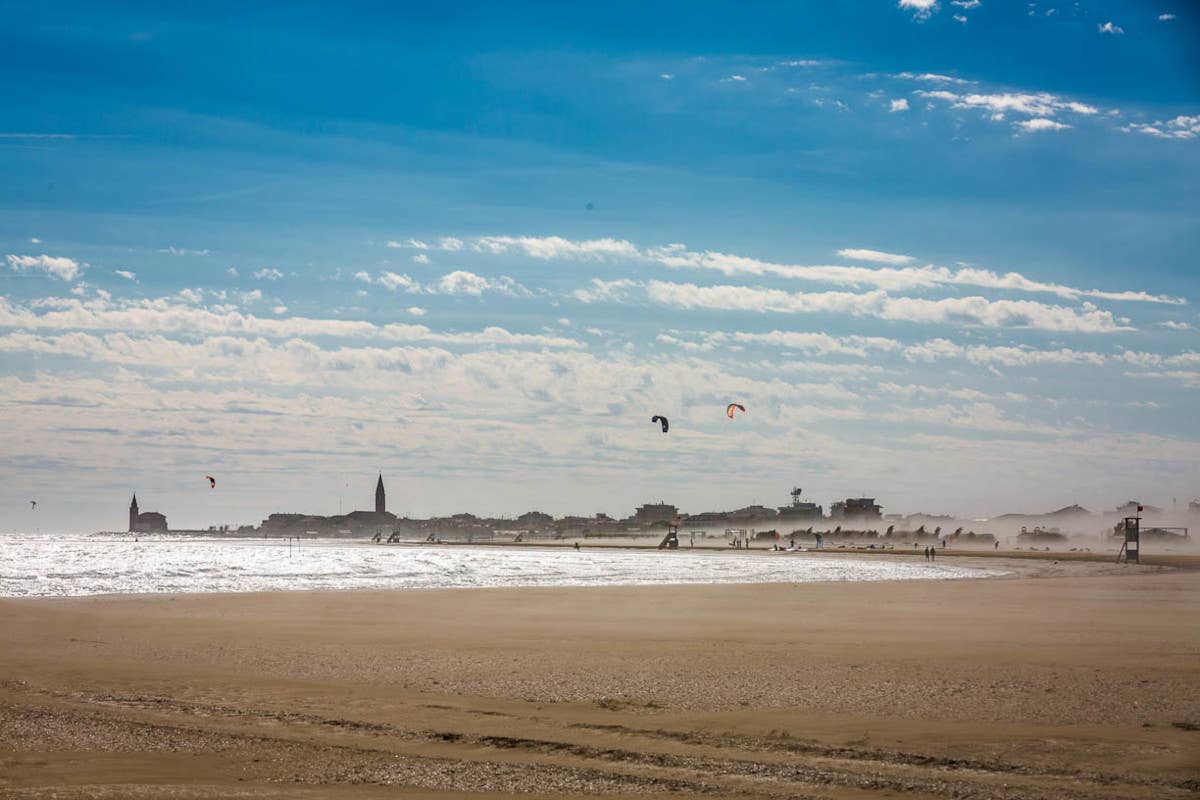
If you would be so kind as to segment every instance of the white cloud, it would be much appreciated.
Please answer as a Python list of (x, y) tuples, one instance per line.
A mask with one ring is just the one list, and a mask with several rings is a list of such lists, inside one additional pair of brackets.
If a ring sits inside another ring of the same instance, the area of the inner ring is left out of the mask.
[(967, 24), (968, 19), (965, 15), (959, 14), (954, 14), (952, 18), (961, 24)]
[(912, 11), (915, 18), (923, 20), (929, 18), (938, 8), (938, 4), (937, 0), (899, 0), (898, 4), (899, 8)]
[(437, 243), (432, 245), (424, 241), (411, 238), (401, 241), (390, 240), (385, 243), (388, 248), (399, 249), (433, 250), (454, 251), (462, 250), (464, 246), (462, 240), (452, 237), (441, 237)]
[(485, 252), (498, 253), (516, 250), (532, 257), (542, 259), (583, 258), (624, 258), (628, 259), (639, 258), (641, 254), (637, 247), (628, 241), (608, 238), (588, 240), (571, 240), (556, 236), (543, 237), (515, 236), (485, 236), (478, 239), (474, 245), (474, 249)]
[(488, 291), (511, 296), (519, 294), (528, 294), (526, 290), (510, 278), (504, 276), (494, 279), (484, 277), (468, 271), (458, 270), (443, 276), (437, 283), (426, 288), (426, 292), (439, 294), (479, 296)]
[(356, 272), (353, 279), (367, 283), (379, 285), (393, 291), (404, 291), (411, 294), (423, 293), (436, 294), (480, 296), (486, 291), (511, 296), (528, 296), (530, 292), (510, 277), (487, 278), (468, 271), (459, 270), (447, 274), (434, 283), (423, 285), (407, 275), (386, 271), (374, 277), (365, 271)]
[(1156, 18), (1160, 21), (1168, 21), (1176, 19), (1176, 15), (1172, 13), (1162, 13)]
[[(1100, 353), (1062, 348), (1054, 350), (1039, 350), (1027, 347), (962, 344), (943, 338), (908, 344), (890, 338), (853, 336), (837, 337), (821, 332), (806, 333), (776, 330), (768, 333), (730, 332), (715, 332), (700, 334), (699, 342), (689, 342), (671, 334), (660, 335), (659, 340), (693, 350), (706, 351), (735, 344), (756, 344), (797, 351), (817, 356), (848, 356), (865, 359), (884, 354), (898, 354), (910, 362), (931, 362), (950, 359), (986, 366), (1022, 367), (1045, 365), (1070, 365), (1103, 366), (1113, 361), (1149, 366), (1164, 366), (1162, 357), (1152, 358), (1152, 354), (1126, 354), (1116, 359)], [(1175, 355), (1172, 366), (1187, 365), (1189, 359)]]
[(1039, 350), (1009, 346), (963, 345), (940, 338), (904, 347), (903, 354), (906, 359), (912, 361), (935, 361), (945, 359), (959, 359), (978, 364), (997, 364), (1008, 367), (1046, 365), (1079, 365), (1102, 366), (1108, 361), (1107, 357), (1099, 353), (1062, 348), (1057, 350)]
[[(435, 332), (424, 326), (397, 323), (378, 325), (367, 321), (294, 317), (278, 319), (260, 317), (228, 308), (219, 310), (201, 307), (202, 291), (195, 289), (185, 289), (175, 298), (130, 301), (82, 300), (71, 298), (47, 298), (34, 305), (20, 306), (0, 296), (0, 328), (17, 328), (26, 330), (113, 331), (128, 334), (172, 334), (193, 337), (217, 335), (226, 336), (251, 336), (278, 339), (312, 336), (398, 341), (430, 341), (447, 344), (494, 343), (502, 340), (510, 343), (557, 347), (580, 347), (580, 342), (555, 336), (512, 334), (495, 327), (484, 339), (474, 335)], [(256, 290), (243, 295), (243, 299), (260, 300), (263, 294)]]
[(1098, 31), (1103, 34), (1111, 34), (1115, 35), (1124, 34), (1124, 29), (1110, 21), (1097, 25)]
[(1170, 320), (1162, 322), (1156, 324), (1159, 326), (1174, 330), (1193, 330), (1194, 326), (1186, 322)]
[(407, 313), (413, 316), (420, 317), (425, 316), (427, 312), (426, 309), (419, 307), (413, 306), (406, 309)]
[(253, 276), (258, 279), (275, 281), (282, 278), (283, 274), (280, 270), (273, 268), (263, 268), (254, 272)]
[(1148, 123), (1135, 123), (1120, 128), (1125, 132), (1137, 132), (1163, 139), (1193, 139), (1200, 136), (1200, 115), (1187, 116), (1181, 115), (1170, 120)]
[(243, 304), (248, 304), (256, 302), (263, 298), (263, 294), (260, 290), (257, 289), (246, 292), (242, 292), (238, 295)]
[(39, 271), (53, 277), (66, 281), (73, 281), (83, 271), (83, 265), (73, 259), (65, 257), (55, 257), (44, 254), (33, 256), (8, 254), (6, 259), (11, 269), (17, 272)]
[(972, 81), (937, 73), (915, 73), (906, 71), (898, 73), (894, 76), (897, 78), (934, 83), (963, 84), (962, 85), (973, 83)]
[(39, 244), (43, 241), (39, 238), (35, 237), (31, 237), (29, 240), (30, 243), (35, 244)]
[(968, 10), (976, 8), (982, 5), (981, 0), (951, 0), (951, 4), (958, 7)]
[(875, 250), (859, 248), (845, 248), (837, 251), (837, 255), (850, 260), (859, 260), (896, 265), (908, 264), (915, 260), (912, 256), (884, 252)]
[(722, 80), (729, 82), (745, 82), (746, 78), (742, 75), (738, 74), (733, 74)]
[(1169, 371), (1160, 371), (1130, 372), (1125, 374), (1138, 378), (1154, 378), (1175, 380), (1190, 388), (1195, 388), (1200, 387), (1200, 371), (1171, 370)]
[[(400, 274), (389, 271), (385, 271), (378, 276), (374, 282), (392, 291), (402, 290), (410, 293), (414, 293), (420, 291), (420, 285), (409, 276), (405, 274)], [(360, 275), (365, 273), (356, 273), (356, 279)], [(373, 282), (368, 279), (367, 282)]]
[(238, 277), (240, 272), (234, 267), (230, 267), (225, 270), (227, 274), (233, 277)]
[(409, 293), (416, 293), (421, 291), (421, 285), (416, 281), (406, 274), (401, 274), (389, 271), (385, 271), (374, 277), (365, 271), (359, 271), (353, 274), (354, 280), (370, 284), (382, 286), (390, 291), (405, 291)]
[[(640, 248), (626, 240), (604, 239), (577, 241), (556, 237), (518, 237), (497, 236), (483, 238), (473, 245), (476, 250), (486, 253), (501, 253), (515, 250), (540, 259), (618, 259), (656, 263), (674, 269), (700, 269), (716, 271), (726, 275), (772, 275), (784, 278), (853, 286), (875, 286), (892, 292), (948, 285), (965, 285), (1014, 291), (1051, 293), (1067, 299), (1091, 298), (1184, 305), (1184, 299), (1132, 291), (1112, 292), (1082, 289), (1033, 280), (1014, 272), (1002, 274), (975, 268), (950, 269), (936, 266), (871, 268), (834, 265), (794, 265), (773, 263), (754, 258), (711, 251), (696, 252), (679, 243), (658, 247)], [(895, 265), (907, 264), (915, 260), (910, 256), (857, 248), (838, 250), (842, 257)], [(582, 290), (582, 297), (590, 297), (597, 288)]]
[(177, 248), (173, 246), (157, 250), (157, 252), (162, 253), (179, 256), (206, 256), (210, 254), (210, 250), (206, 249), (197, 249)]
[(136, 274), (130, 271), (126, 270), (114, 270), (114, 274), (127, 280), (135, 282), (137, 281)]
[[(704, 334), (701, 341), (688, 349), (710, 350), (715, 347), (733, 344), (756, 344), (778, 347), (818, 355), (847, 355), (864, 358), (871, 353), (898, 352), (902, 347), (901, 343), (890, 338), (854, 336), (836, 337), (823, 332), (801, 332), (776, 330), (767, 333), (735, 332), (717, 332)], [(687, 342), (672, 336), (673, 343), (687, 346)]]
[(272, 313), (279, 315), (283, 315), (288, 311), (288, 307), (283, 305), (277, 305), (272, 308)]
[(979, 296), (934, 300), (906, 297), (892, 297), (882, 290), (859, 294), (844, 292), (794, 293), (766, 288), (722, 285), (705, 287), (652, 280), (644, 285), (646, 297), (653, 303), (677, 308), (787, 313), (823, 313), (862, 316), (921, 324), (947, 324), (971, 327), (1022, 328), (1083, 333), (1104, 333), (1130, 329), (1118, 321), (1111, 313), (1086, 304), (1081, 310), (1031, 301), (991, 300)]
[(429, 256), (423, 253), (419, 253), (412, 256), (412, 262), (420, 264), (430, 264), (431, 262)]
[(673, 80), (675, 76), (669, 73), (662, 73), (659, 77), (664, 80), (668, 81)]
[(950, 103), (953, 108), (968, 109), (979, 109), (995, 114), (1016, 113), (1040, 117), (1050, 117), (1060, 112), (1070, 112), (1083, 115), (1094, 115), (1100, 112), (1098, 108), (1078, 101), (1066, 100), (1050, 93), (976, 93), (960, 94), (944, 90), (927, 91), (918, 89), (915, 94), (920, 97), (931, 100), (940, 100)]
[(894, 99), (890, 101), (890, 112), (909, 111), (909, 104), (907, 99), (901, 98), (899, 99)]
[(620, 279), (608, 281), (593, 277), (588, 288), (575, 290), (572, 294), (575, 299), (585, 303), (622, 301), (628, 297), (631, 292), (640, 286), (639, 282), (629, 279)]
[(1036, 118), (1028, 120), (1015, 122), (1013, 126), (1027, 133), (1045, 131), (1055, 131), (1068, 129), (1073, 126), (1065, 124), (1046, 118)]

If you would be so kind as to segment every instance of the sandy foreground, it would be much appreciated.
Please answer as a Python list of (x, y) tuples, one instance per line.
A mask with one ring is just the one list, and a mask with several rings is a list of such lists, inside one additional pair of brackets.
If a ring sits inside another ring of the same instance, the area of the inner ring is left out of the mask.
[(980, 558), (977, 565), (1012, 569), (1010, 579), (922, 582), (136, 596), (0, 601), (0, 798), (477, 797), (513, 794), (541, 797), (693, 795), (752, 798), (1180, 798), (1200, 796), (1200, 571), (1048, 560)]

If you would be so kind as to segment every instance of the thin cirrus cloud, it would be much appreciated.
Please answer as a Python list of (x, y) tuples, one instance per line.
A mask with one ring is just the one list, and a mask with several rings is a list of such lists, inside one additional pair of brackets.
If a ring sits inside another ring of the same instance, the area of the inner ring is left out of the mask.
[[(889, 291), (902, 291), (949, 286), (970, 286), (1000, 290), (1051, 294), (1070, 300), (1085, 298), (1180, 305), (1186, 302), (1183, 298), (1151, 294), (1140, 291), (1107, 291), (1079, 288), (1034, 280), (1015, 272), (1001, 274), (973, 267), (903, 266), (916, 260), (912, 256), (862, 248), (845, 248), (837, 252), (843, 258), (889, 265), (877, 268), (836, 265), (795, 265), (774, 263), (756, 258), (710, 251), (691, 251), (682, 243), (643, 248), (623, 239), (572, 240), (561, 237), (487, 236), (474, 241), (470, 246), (474, 251), (487, 254), (518, 253), (541, 260), (624, 260), (656, 263), (674, 269), (711, 270), (727, 275), (771, 276), (848, 286), (872, 286)], [(596, 288), (584, 289), (586, 297)]]
[(51, 256), (44, 254), (34, 256), (9, 254), (5, 257), (9, 266), (13, 271), (22, 273), (37, 272), (66, 281), (73, 281), (83, 272), (83, 265), (71, 258)]

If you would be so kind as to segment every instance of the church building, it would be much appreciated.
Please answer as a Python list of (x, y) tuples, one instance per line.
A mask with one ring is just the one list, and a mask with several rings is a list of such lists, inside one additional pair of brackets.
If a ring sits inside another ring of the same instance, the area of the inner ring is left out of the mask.
[(136, 494), (134, 494), (129, 509), (129, 532), (142, 533), (160, 532), (164, 533), (168, 531), (166, 516), (157, 512), (139, 512)]

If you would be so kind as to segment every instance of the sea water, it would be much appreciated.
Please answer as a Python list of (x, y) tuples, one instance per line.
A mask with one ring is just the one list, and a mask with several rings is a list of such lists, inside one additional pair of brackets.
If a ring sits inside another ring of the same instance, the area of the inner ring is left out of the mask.
[(0, 534), (0, 597), (74, 596), (119, 593), (191, 593), (299, 590), (408, 589), (538, 586), (579, 586), (962, 579), (998, 576), (1004, 572), (888, 557), (868, 559), (803, 553), (646, 551), (524, 546), (510, 548), (458, 546), (374, 545), (364, 541), (308, 539), (297, 542), (284, 539), (230, 539), (166, 536), (121, 537), (117, 536), (66, 537), (26, 534)]

